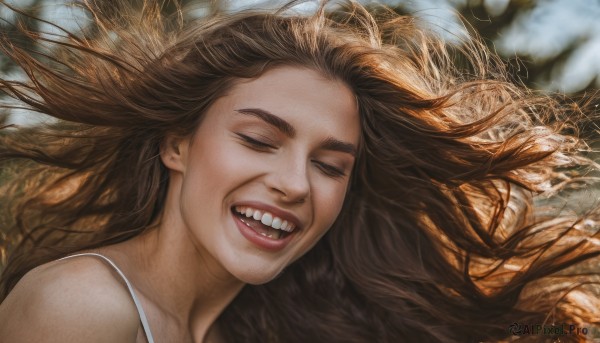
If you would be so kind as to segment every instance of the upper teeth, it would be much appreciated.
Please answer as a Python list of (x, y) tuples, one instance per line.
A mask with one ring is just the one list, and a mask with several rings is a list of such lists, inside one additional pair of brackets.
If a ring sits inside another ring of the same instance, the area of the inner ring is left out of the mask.
[(288, 232), (292, 232), (295, 228), (294, 224), (275, 216), (268, 212), (257, 210), (253, 208), (245, 206), (236, 206), (235, 211), (247, 217), (251, 217), (256, 220), (260, 220), (262, 224), (270, 227)]

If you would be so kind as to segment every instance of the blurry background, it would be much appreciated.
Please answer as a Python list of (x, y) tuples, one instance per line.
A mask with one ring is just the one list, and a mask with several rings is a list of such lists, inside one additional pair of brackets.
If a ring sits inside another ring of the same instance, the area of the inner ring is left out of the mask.
[[(600, 0), (387, 0), (378, 0), (383, 4), (390, 6), (400, 13), (410, 13), (419, 17), (447, 36), (449, 41), (456, 41), (465, 31), (460, 21), (460, 16), (481, 35), (490, 46), (511, 63), (513, 71), (528, 85), (536, 89), (565, 92), (571, 94), (600, 87), (600, 8)], [(69, 0), (3, 0), (7, 3), (76, 31), (79, 25), (85, 25), (85, 15), (77, 7), (66, 5)], [(189, 16), (202, 16), (221, 11), (235, 11), (247, 8), (275, 8), (287, 0), (181, 0), (188, 10)], [(19, 38), (11, 26), (17, 18), (3, 6), (0, 10), (1, 32), (12, 38)], [(0, 72), (3, 76), (20, 77), (13, 65), (4, 58), (0, 58)], [(310, 1), (298, 7), (309, 12), (316, 2)], [(49, 27), (33, 27), (33, 30), (52, 31)], [(371, 4), (372, 0), (361, 0), (362, 4)], [(141, 0), (121, 0), (139, 3)], [(113, 0), (103, 0), (108, 4)], [(167, 7), (166, 11), (173, 10)]]
[[(489, 46), (506, 60), (512, 73), (531, 88), (546, 91), (556, 91), (574, 95), (600, 88), (600, 9), (600, 0), (380, 0), (379, 3), (387, 5), (400, 13), (408, 13), (420, 17), (425, 23), (441, 33), (450, 42), (460, 45), (460, 37), (466, 33), (465, 24), (478, 32)], [(67, 4), (70, 0), (3, 0), (8, 4), (18, 7), (24, 11), (56, 23), (69, 30), (74, 31), (87, 24), (88, 18), (78, 7)], [(189, 17), (201, 17), (217, 12), (237, 11), (249, 8), (276, 8), (288, 0), (181, 0)], [(0, 32), (19, 44), (34, 45), (31, 41), (27, 41), (15, 31), (14, 26), (20, 17), (1, 5), (0, 10)], [(22, 79), (20, 71), (4, 57), (0, 55), (0, 72), (3, 78)], [(17, 110), (13, 112), (10, 122), (22, 123), (35, 122), (36, 118)], [(50, 25), (28, 22), (24, 22), (31, 30), (51, 33), (56, 31)], [(296, 7), (300, 11), (309, 11), (315, 7), (316, 1), (308, 1)], [(109, 6), (112, 1), (128, 1), (139, 5), (142, 0), (98, 0)], [(373, 0), (361, 0), (364, 5), (374, 4)], [(166, 6), (165, 12), (173, 11), (174, 7)]]

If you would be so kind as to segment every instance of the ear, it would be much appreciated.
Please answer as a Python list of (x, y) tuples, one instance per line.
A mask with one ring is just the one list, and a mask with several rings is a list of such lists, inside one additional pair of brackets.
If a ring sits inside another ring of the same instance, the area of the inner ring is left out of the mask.
[(179, 137), (171, 135), (168, 135), (164, 140), (161, 145), (160, 152), (161, 159), (164, 165), (170, 170), (184, 172), (187, 162), (187, 151), (189, 140)]

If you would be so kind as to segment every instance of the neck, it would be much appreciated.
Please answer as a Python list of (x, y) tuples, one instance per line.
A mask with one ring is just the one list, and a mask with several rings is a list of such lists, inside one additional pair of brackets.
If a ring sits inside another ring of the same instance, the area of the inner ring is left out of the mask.
[(115, 247), (120, 259), (124, 260), (132, 280), (143, 296), (155, 305), (162, 315), (174, 320), (179, 330), (188, 330), (194, 342), (203, 342), (219, 315), (241, 290), (244, 284), (229, 273), (201, 247), (194, 245), (184, 226), (164, 215), (159, 225), (145, 233)]

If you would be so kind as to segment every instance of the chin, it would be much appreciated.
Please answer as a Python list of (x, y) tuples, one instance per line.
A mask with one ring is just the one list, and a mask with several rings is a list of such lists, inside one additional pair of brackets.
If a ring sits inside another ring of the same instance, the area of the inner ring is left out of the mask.
[(232, 275), (244, 283), (254, 285), (259, 285), (267, 283), (271, 281), (277, 277), (283, 270), (282, 268), (275, 270), (267, 270), (267, 268), (261, 267), (246, 267), (248, 266), (237, 269), (239, 270), (232, 271)]

